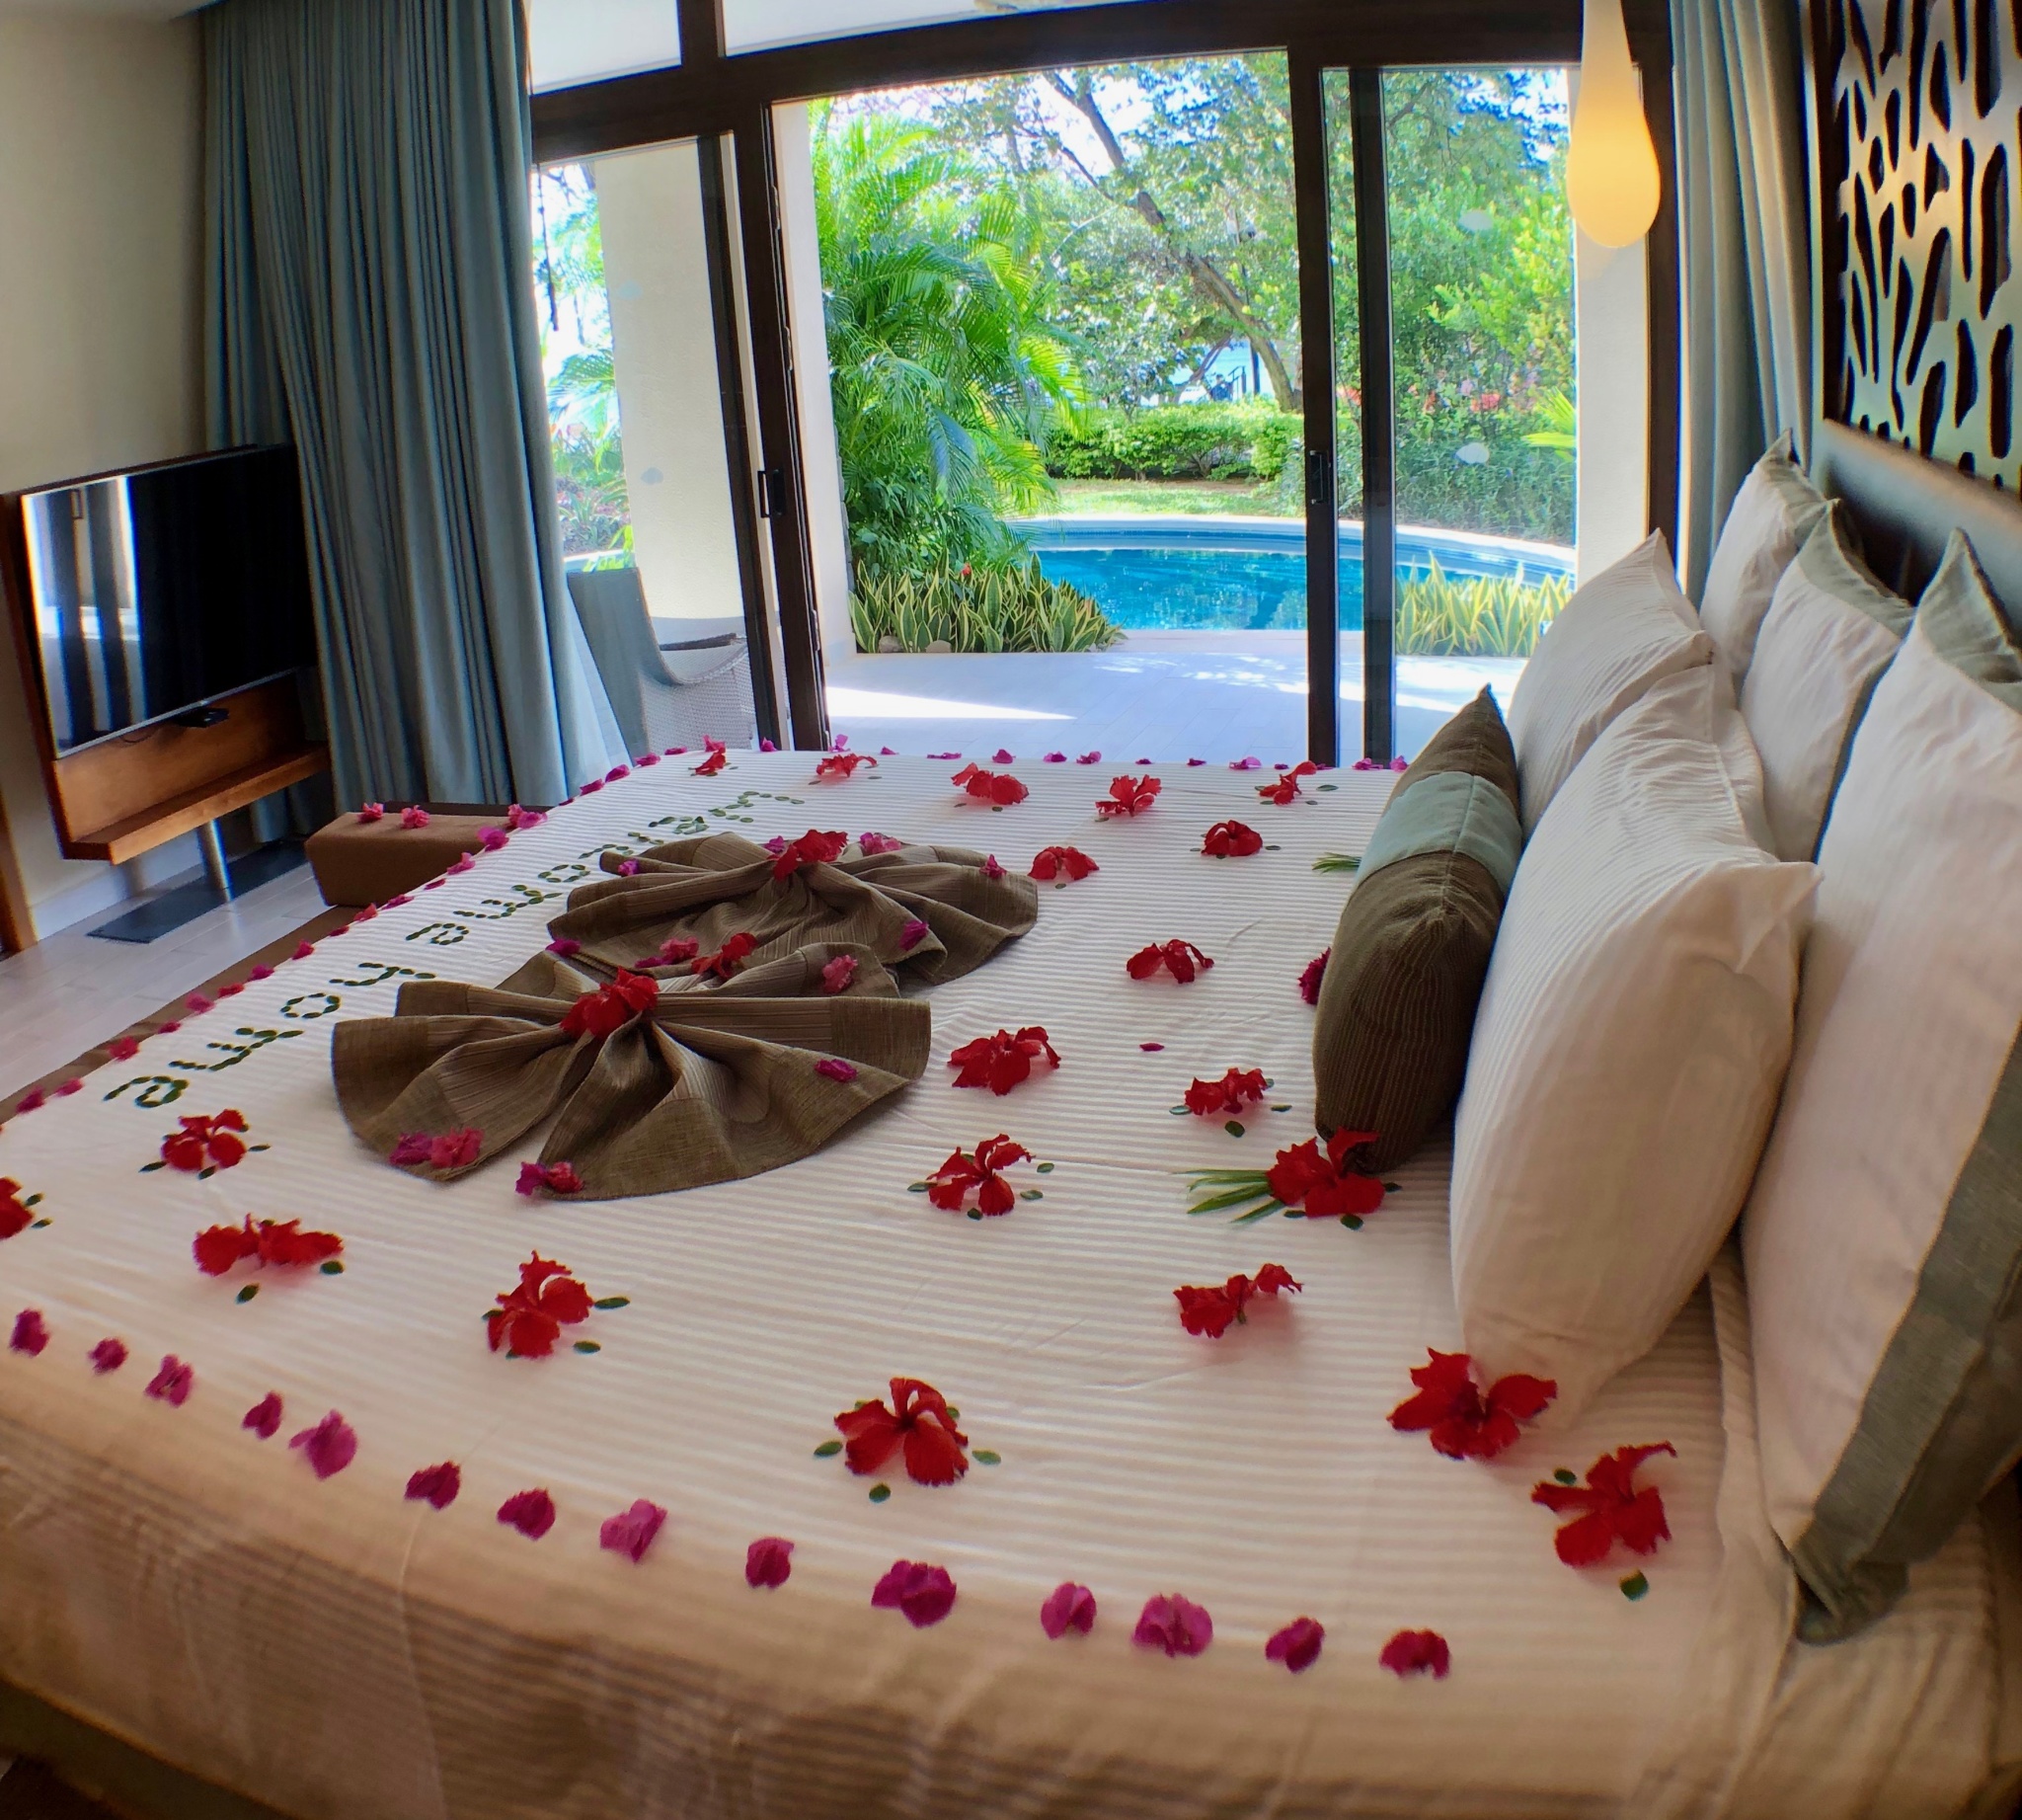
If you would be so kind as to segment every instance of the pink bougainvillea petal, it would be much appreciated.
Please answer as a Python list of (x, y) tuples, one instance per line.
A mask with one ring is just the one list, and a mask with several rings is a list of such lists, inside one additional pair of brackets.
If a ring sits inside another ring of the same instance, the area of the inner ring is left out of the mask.
[(194, 1386), (194, 1369), (172, 1353), (164, 1356), (156, 1374), (144, 1389), (148, 1396), (169, 1402), (172, 1406), (181, 1407), (187, 1400)]
[(1211, 1643), (1213, 1632), (1211, 1618), (1204, 1608), (1179, 1595), (1154, 1595), (1146, 1601), (1132, 1633), (1132, 1641), (1136, 1646), (1161, 1649), (1170, 1657), (1199, 1655)]
[(1379, 1664), (1402, 1678), (1415, 1674), (1430, 1673), (1437, 1679), (1446, 1678), (1450, 1668), (1450, 1651), (1445, 1638), (1431, 1630), (1399, 1630), (1384, 1644), (1379, 1656)]
[(272, 1438), (277, 1431), (283, 1416), (283, 1401), (279, 1393), (271, 1391), (242, 1416), (242, 1427), (253, 1431), (263, 1440)]
[(11, 1349), (32, 1356), (39, 1355), (49, 1343), (49, 1331), (39, 1309), (24, 1308), (18, 1314), (14, 1323), (9, 1344)]
[(513, 1528), (530, 1540), (539, 1540), (549, 1532), (556, 1520), (556, 1508), (550, 1494), (542, 1487), (522, 1491), (507, 1498), (498, 1509), (497, 1521)]
[(357, 1436), (338, 1411), (332, 1410), (317, 1424), (296, 1434), (289, 1443), (290, 1449), (300, 1449), (319, 1479), (326, 1479), (350, 1464), (357, 1451)]
[(1324, 1626), (1309, 1617), (1300, 1617), (1274, 1634), (1267, 1642), (1265, 1653), (1268, 1660), (1282, 1661), (1291, 1673), (1301, 1673), (1319, 1658), (1324, 1638)]
[(791, 1557), (795, 1543), (782, 1538), (768, 1537), (752, 1542), (747, 1548), (744, 1572), (747, 1583), (752, 1588), (776, 1588), (784, 1584), (791, 1575)]
[(814, 1072), (844, 1083), (856, 1080), (859, 1071), (855, 1066), (846, 1061), (835, 1058), (824, 1058), (814, 1064)]
[(128, 1359), (128, 1349), (122, 1341), (116, 1337), (107, 1337), (92, 1348), (89, 1357), (95, 1373), (103, 1375), (119, 1369)]
[(641, 1562), (667, 1518), (666, 1509), (641, 1497), (624, 1511), (603, 1520), (599, 1534), (600, 1544), (604, 1549), (627, 1555), (635, 1564)]
[(461, 1486), (460, 1468), (454, 1462), (445, 1462), (418, 1469), (409, 1478), (405, 1493), (407, 1499), (426, 1501), (438, 1511), (447, 1508), (458, 1496)]
[(915, 1627), (925, 1627), (946, 1619), (957, 1598), (957, 1586), (942, 1565), (902, 1560), (895, 1561), (875, 1587), (870, 1601), (874, 1607), (898, 1609)]
[(1092, 1629), (1097, 1610), (1094, 1595), (1087, 1587), (1071, 1582), (1061, 1582), (1042, 1605), (1039, 1620), (1049, 1639), (1058, 1639), (1070, 1629), (1085, 1635)]
[(909, 951), (929, 934), (929, 926), (924, 920), (917, 918), (910, 918), (902, 925), (899, 936), (899, 944), (902, 950)]

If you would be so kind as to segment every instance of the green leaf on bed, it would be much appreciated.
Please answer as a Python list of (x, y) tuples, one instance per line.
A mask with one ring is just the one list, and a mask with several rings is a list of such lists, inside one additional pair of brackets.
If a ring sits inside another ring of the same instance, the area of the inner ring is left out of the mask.
[(23, 1199), (22, 1204), (25, 1208), (33, 1209), (42, 1201), (43, 1196), (39, 1192), (30, 1194)]
[(1561, 1467), (1554, 1469), (1553, 1475), (1556, 1481), (1563, 1485), (1576, 1485), (1579, 1481), (1578, 1474), (1569, 1468)]
[(49, 1227), (52, 1223), (50, 1219), (45, 1217), (33, 1222), (33, 1227), (38, 1228), (45, 1227)]
[(869, 1500), (874, 1503), (882, 1503), (888, 1500), (892, 1494), (892, 1490), (889, 1484), (880, 1482), (871, 1487), (868, 1493)]
[(1001, 1456), (992, 1450), (982, 1449), (973, 1450), (972, 1457), (978, 1464), (986, 1465), (993, 1465), (1001, 1463)]
[(1236, 1138), (1240, 1138), (1246, 1135), (1246, 1129), (1238, 1120), (1229, 1120), (1224, 1125), (1223, 1129), (1229, 1135)]
[(1036, 1188), (1022, 1191), (1019, 1198), (1024, 1201), (1031, 1202), (1044, 1198), (1044, 1191)]
[(586, 1339), (577, 1341), (573, 1343), (574, 1350), (581, 1354), (592, 1354), (601, 1351), (600, 1343)]
[(593, 1302), (592, 1306), (597, 1309), (607, 1310), (629, 1306), (629, 1298), (621, 1296), (601, 1298)]
[(1638, 1571), (1626, 1577), (1619, 1583), (1621, 1591), (1626, 1598), (1633, 1602), (1642, 1599), (1650, 1589), (1650, 1584), (1644, 1572)]
[[(1360, 1229), (1363, 1224), (1363, 1217), (1353, 1214), (1345, 1214), (1341, 1219), (1341, 1224), (1352, 1229)], [(1287, 1210), (1288, 1217), (1292, 1217), (1291, 1210)]]
[(157, 1160), (141, 1165), (140, 1172), (146, 1173), (158, 1171), (166, 1166), (165, 1160)]
[(815, 1458), (831, 1458), (840, 1453), (843, 1447), (843, 1442), (834, 1438), (818, 1444), (814, 1451)]
[(237, 1294), (236, 1301), (241, 1304), (248, 1303), (257, 1296), (260, 1286), (256, 1283), (248, 1283), (241, 1288)]
[(925, 1193), (927, 1189), (927, 1183), (923, 1181), (907, 1185), (907, 1193)]
[(322, 1274), (331, 1275), (344, 1274), (345, 1267), (341, 1260), (333, 1258), (322, 1263), (320, 1267)]
[(1324, 792), (1329, 792), (1337, 790), (1338, 786), (1332, 783), (1324, 783), (1316, 786), (1316, 790)]
[(1361, 856), (1330, 853), (1323, 853), (1312, 862), (1312, 870), (1325, 873), (1352, 873), (1358, 871), (1361, 863)]
[(1272, 1198), (1261, 1205), (1233, 1218), (1229, 1224), (1236, 1225), (1247, 1225), (1266, 1218), (1273, 1213), (1282, 1211), (1283, 1203)]
[(1052, 1172), (1056, 1166), (1052, 1161), (1044, 1161), (1036, 1164), (1036, 1173), (1045, 1174)]

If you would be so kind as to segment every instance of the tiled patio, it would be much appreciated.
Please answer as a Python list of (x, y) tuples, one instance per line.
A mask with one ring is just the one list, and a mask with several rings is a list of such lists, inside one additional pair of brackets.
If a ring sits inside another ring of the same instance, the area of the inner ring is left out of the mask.
[[(1107, 653), (852, 656), (827, 668), (831, 727), (859, 749), (980, 753), (1004, 747), (1024, 756), (1050, 751), (1100, 751), (1109, 758), (1294, 759), (1305, 754), (1307, 698), (1304, 634), (1297, 632), (1135, 632)], [(1506, 707), (1523, 665), (1521, 659), (1400, 659), (1397, 676), (1398, 749), (1411, 756), (1441, 722), (1487, 683)], [(1341, 743), (1344, 758), (1361, 752), (1361, 640), (1351, 633), (1342, 637)]]

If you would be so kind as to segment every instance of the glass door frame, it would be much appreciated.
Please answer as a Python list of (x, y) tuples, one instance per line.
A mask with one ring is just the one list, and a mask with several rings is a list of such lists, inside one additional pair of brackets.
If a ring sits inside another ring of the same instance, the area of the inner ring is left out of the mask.
[[(548, 91), (532, 97), (533, 152), (540, 165), (689, 137), (733, 145), (755, 426), (746, 422), (741, 375), (723, 373), (739, 340), (727, 256), (721, 288), (711, 264), (728, 438), (740, 450), (744, 484), (732, 486), (740, 558), (769, 534), (775, 616), (766, 612), (755, 562), (744, 563), (754, 678), (777, 625), (792, 745), (814, 751), (829, 745), (777, 175), (773, 107), (865, 89), (973, 80), (1058, 65), (1262, 52), (1285, 55), (1289, 76), (1306, 456), (1308, 754), (1316, 763), (1339, 763), (1338, 508), (1335, 499), (1335, 358), (1324, 80), (1328, 70), (1350, 72), (1363, 451), (1363, 758), (1387, 762), (1394, 750), (1394, 414), (1380, 72), (1385, 68), (1578, 63), (1582, 0), (1372, 0), (1343, 18), (1336, 0), (1127, 0), (906, 28), (727, 55), (720, 0), (677, 0), (682, 61), (677, 66)], [(1669, 0), (1625, 0), (1664, 194), (1656, 222), (1645, 240), (1649, 379), (1647, 523), (1675, 541), (1680, 383), (1679, 272)], [(720, 183), (704, 217), (720, 223), (727, 255), (729, 201)], [(780, 723), (776, 705), (760, 701), (760, 725)]]

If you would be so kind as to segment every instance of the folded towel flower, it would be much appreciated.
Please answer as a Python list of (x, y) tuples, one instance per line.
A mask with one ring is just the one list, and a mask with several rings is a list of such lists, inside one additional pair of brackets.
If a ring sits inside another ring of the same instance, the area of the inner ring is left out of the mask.
[[(333, 1032), (332, 1066), (339, 1103), (353, 1132), (382, 1158), (399, 1152), (411, 1174), (445, 1182), (520, 1147), (528, 1132), (552, 1119), (537, 1162), (556, 1176), (569, 1164), (573, 1198), (601, 1199), (668, 1191), (755, 1175), (810, 1154), (860, 1113), (923, 1073), (930, 1049), (930, 1009), (923, 1000), (900, 998), (893, 976), (870, 950), (817, 942), (749, 966), (722, 984), (701, 976), (660, 981), (623, 971), (606, 983), (545, 949), (495, 989), (440, 980), (408, 982), (391, 1017), (350, 1020)], [(456, 1130), (477, 1140), (452, 1153), (400, 1147), (405, 1134)], [(830, 988), (832, 964), (846, 956), (856, 964), (840, 990)], [(818, 1067), (822, 1061), (847, 1061), (851, 1070)]]

